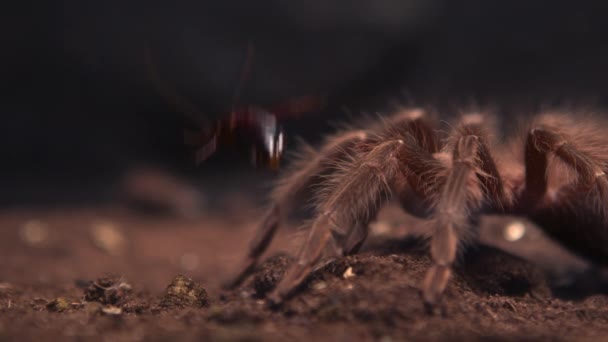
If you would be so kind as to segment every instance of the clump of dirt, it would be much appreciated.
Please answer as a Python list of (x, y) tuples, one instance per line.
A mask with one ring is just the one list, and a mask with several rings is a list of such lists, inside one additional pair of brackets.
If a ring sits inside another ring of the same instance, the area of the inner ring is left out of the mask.
[(119, 306), (125, 304), (129, 298), (129, 294), (132, 290), (131, 285), (126, 282), (120, 277), (110, 276), (106, 276), (90, 282), (84, 291), (84, 300), (88, 302), (98, 302), (104, 305), (110, 305)]
[(203, 307), (209, 306), (209, 298), (207, 292), (202, 286), (186, 276), (177, 275), (169, 285), (166, 290), (166, 292), (162, 297), (160, 301), (160, 307), (165, 308)]
[(268, 260), (261, 265), (259, 271), (254, 275), (252, 283), (248, 286), (252, 286), (255, 292), (255, 298), (264, 298), (266, 294), (272, 290), (283, 277), (287, 268), (294, 260), (294, 258), (284, 254), (280, 254), (268, 259)]
[(47, 303), (46, 306), (47, 310), (53, 312), (61, 312), (66, 311), (72, 308), (73, 307), (70, 302), (65, 298), (63, 297), (59, 297)]

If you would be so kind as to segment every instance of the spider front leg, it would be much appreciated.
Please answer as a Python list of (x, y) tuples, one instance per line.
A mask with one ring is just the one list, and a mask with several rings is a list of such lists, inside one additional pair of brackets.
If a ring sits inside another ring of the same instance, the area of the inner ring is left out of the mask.
[(451, 166), (443, 176), (443, 183), (436, 195), (433, 220), (433, 229), (431, 233), (430, 252), (434, 264), (427, 272), (422, 285), (422, 295), (426, 304), (431, 306), (438, 302), (447, 285), (452, 273), (452, 266), (456, 258), (458, 246), (470, 234), (468, 226), (471, 218), (477, 215), (480, 207), (487, 198), (495, 210), (502, 210), (509, 201), (508, 197), (505, 193), (502, 181), (490, 152), (482, 127), (481, 116), (474, 115), (463, 117), (463, 124), (453, 136), (453, 153)]
[[(371, 139), (366, 131), (360, 130), (356, 130), (338, 134), (329, 138), (320, 152), (310, 152), (292, 167), (293, 171), (279, 183), (274, 192), (272, 204), (263, 218), (250, 245), (248, 254), (237, 269), (237, 273), (229, 278), (223, 287), (230, 288), (237, 287), (257, 263), (259, 258), (267, 248), (271, 241), (281, 222), (294, 208), (302, 194), (313, 185), (322, 181), (321, 175), (333, 173), (336, 166), (340, 165), (342, 160), (354, 153), (363, 153), (364, 146), (360, 144)], [(389, 118), (388, 126), (412, 132), (425, 148), (434, 151), (436, 150), (438, 143), (431, 126), (422, 110), (418, 109), (404, 110)], [(351, 253), (357, 250), (367, 235), (367, 227), (361, 227), (352, 231), (347, 238), (343, 249), (344, 253)]]
[(344, 254), (346, 248), (356, 247), (359, 243), (352, 243), (351, 230), (354, 227), (367, 230), (370, 221), (374, 219), (383, 203), (388, 199), (390, 190), (398, 176), (403, 172), (412, 178), (432, 180), (442, 165), (420, 146), (416, 138), (408, 133), (383, 139), (355, 160), (341, 165), (341, 170), (326, 185), (322, 203), (318, 207), (319, 216), (313, 223), (309, 237), (302, 249), (296, 264), (292, 265), (276, 288), (268, 297), (270, 304), (279, 304), (308, 276), (324, 255), (329, 243), (333, 242), (334, 249), (330, 251), (333, 256)]
[(259, 258), (267, 248), (272, 240), (282, 220), (293, 210), (299, 196), (309, 187), (315, 183), (315, 178), (325, 173), (336, 163), (347, 155), (353, 146), (366, 140), (367, 136), (366, 132), (358, 130), (337, 135), (329, 139), (327, 144), (317, 153), (311, 153), (312, 160), (303, 159), (300, 163), (295, 165), (294, 171), (288, 174), (274, 191), (272, 204), (263, 217), (249, 246), (248, 253), (237, 269), (237, 273), (229, 278), (223, 287), (232, 288), (238, 286), (257, 264)]
[[(398, 172), (392, 186), (397, 195), (404, 203), (411, 200), (408, 195), (407, 189), (412, 185), (417, 194), (422, 195), (431, 188), (431, 184), (434, 179), (433, 175), (436, 169), (431, 168), (423, 169), (428, 166), (429, 155), (438, 152), (440, 144), (434, 130), (434, 126), (422, 109), (401, 110), (389, 119), (388, 129), (392, 135), (398, 136), (403, 135), (411, 135), (420, 147), (421, 150), (408, 156), (411, 163), (410, 167), (413, 172)], [(350, 255), (358, 252), (368, 235), (369, 231), (367, 223), (357, 225), (350, 228), (350, 233), (339, 241), (339, 246), (335, 247), (345, 255)], [(416, 174), (425, 174), (424, 180), (419, 178)], [(419, 207), (424, 207), (426, 203), (422, 203)], [(417, 165), (423, 166), (421, 169)]]

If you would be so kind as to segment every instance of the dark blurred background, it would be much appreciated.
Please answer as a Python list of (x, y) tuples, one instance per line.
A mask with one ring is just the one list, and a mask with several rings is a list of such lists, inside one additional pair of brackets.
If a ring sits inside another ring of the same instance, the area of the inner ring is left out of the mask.
[(194, 184), (207, 194), (233, 194), (245, 191), (261, 192), (276, 173), (251, 166), (248, 159), (235, 153), (220, 151), (201, 166), (195, 167), (182, 140), (183, 128), (193, 120), (163, 98), (152, 83), (145, 61), (145, 51), (149, 51), (159, 75), (198, 109), (202, 122), (211, 122), (229, 111), (247, 55), (249, 41), (255, 48), (251, 71), (241, 88), (240, 104), (271, 105), (299, 95), (327, 96), (327, 107), (297, 119), (289, 118), (282, 120), (290, 150), (297, 135), (314, 142), (331, 128), (330, 123), (348, 118), (342, 108), (373, 111), (383, 103), (408, 97), (419, 103), (474, 101), (501, 104), (553, 101), (594, 101), (605, 104), (608, 81), (607, 3), (603, 1), (469, 1), (420, 0), (246, 1), (240, 0), (167, 3), (110, 0), (101, 2), (64, 1), (38, 5), (15, 11), (2, 21), (0, 69), (2, 87), (0, 137), (2, 152), (0, 201), (1, 205), (81, 203), (112, 198), (116, 183), (131, 169), (140, 165), (158, 168)]

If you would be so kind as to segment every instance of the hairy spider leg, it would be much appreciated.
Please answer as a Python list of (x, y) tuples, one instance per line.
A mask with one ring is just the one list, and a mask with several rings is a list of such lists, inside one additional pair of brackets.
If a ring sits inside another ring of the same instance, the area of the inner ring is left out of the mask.
[[(336, 256), (344, 253), (344, 246), (356, 246), (360, 244), (349, 244), (347, 237), (352, 227), (368, 229), (369, 222), (374, 219), (383, 203), (388, 199), (391, 187), (402, 172), (408, 174), (416, 172), (408, 168), (411, 160), (416, 160), (415, 167), (418, 171), (426, 172), (430, 169), (436, 169), (441, 167), (440, 163), (421, 147), (419, 142), (409, 131), (397, 133), (389, 130), (389, 138), (381, 139), (365, 153), (362, 154), (352, 162), (344, 164), (341, 171), (334, 175), (333, 182), (326, 187), (327, 195), (318, 208), (319, 215), (313, 224), (308, 239), (302, 249), (297, 262), (289, 268), (285, 276), (268, 298), (270, 305), (280, 304), (308, 276), (324, 255), (328, 243), (333, 242), (336, 247), (333, 252)], [(413, 177), (407, 178), (419, 180), (429, 178)]]
[(274, 192), (272, 204), (266, 212), (259, 225), (249, 246), (247, 254), (237, 269), (237, 273), (229, 278), (223, 287), (232, 288), (238, 286), (256, 265), (260, 257), (268, 247), (285, 216), (292, 211), (300, 194), (314, 183), (315, 177), (328, 171), (336, 161), (342, 159), (354, 145), (365, 140), (368, 136), (363, 130), (346, 132), (333, 137), (319, 152), (314, 154), (311, 161), (306, 159), (304, 163), (296, 165), (293, 172), (283, 179)]
[(538, 127), (531, 130), (528, 134), (525, 150), (526, 182), (524, 197), (527, 205), (538, 205), (544, 202), (548, 188), (547, 173), (549, 155), (554, 154), (576, 171), (579, 177), (579, 181), (576, 186), (579, 192), (588, 192), (595, 189), (605, 200), (608, 193), (608, 179), (605, 172), (605, 161), (597, 160), (576, 148), (568, 139), (554, 129)]
[(507, 201), (502, 181), (493, 158), (490, 153), (486, 135), (483, 126), (483, 116), (477, 115), (464, 115), (461, 124), (452, 135), (450, 145), (453, 149), (451, 166), (445, 173), (433, 207), (433, 229), (431, 233), (430, 250), (433, 264), (425, 276), (422, 286), (422, 293), (425, 303), (431, 306), (437, 303), (444, 291), (452, 274), (452, 266), (456, 258), (459, 244), (466, 239), (470, 232), (468, 226), (472, 218), (476, 217), (482, 204), (487, 200), (497, 209), (501, 209)]
[[(421, 109), (406, 109), (392, 116), (389, 120), (388, 128), (396, 135), (411, 134), (422, 148), (422, 150), (432, 154), (438, 152), (440, 143), (432, 123)], [(409, 162), (412, 172), (400, 172), (396, 174), (396, 178), (391, 187), (396, 196), (400, 198), (402, 202), (408, 201), (411, 197), (407, 190), (411, 187), (407, 184), (413, 184), (420, 196), (428, 189), (433, 181), (437, 172), (437, 168), (429, 167), (428, 154), (415, 154), (409, 156)], [(368, 236), (369, 230), (368, 223), (352, 226), (348, 236), (343, 239), (336, 248), (340, 249), (343, 255), (351, 255), (357, 253)], [(424, 168), (417, 168), (416, 165), (422, 165)], [(418, 175), (426, 177), (423, 181)], [(356, 151), (362, 153), (366, 151)]]
[[(281, 222), (295, 207), (301, 194), (319, 181), (318, 176), (331, 171), (342, 159), (346, 158), (352, 153), (365, 153), (363, 143), (374, 139), (364, 129), (340, 133), (328, 138), (324, 146), (317, 154), (316, 150), (308, 154), (313, 161), (303, 158), (292, 167), (293, 171), (289, 173), (280, 182), (273, 193), (273, 200), (271, 206), (267, 211), (258, 227), (253, 239), (250, 244), (248, 253), (237, 269), (237, 273), (228, 279), (225, 283), (225, 288), (233, 288), (239, 285), (254, 268), (272, 240)], [(387, 125), (393, 129), (411, 132), (424, 147), (431, 152), (437, 152), (439, 143), (431, 125), (421, 109), (406, 109), (391, 117)], [(351, 254), (357, 252), (368, 235), (368, 227), (355, 226), (340, 247), (344, 254)]]
[[(606, 174), (606, 161), (593, 157), (577, 148), (567, 137), (556, 129), (541, 126), (531, 130), (528, 134), (525, 150), (526, 184), (518, 210), (531, 216), (533, 220), (545, 228), (545, 231), (558, 240), (568, 241), (567, 246), (572, 250), (605, 265), (608, 261), (606, 257), (608, 236), (608, 212), (608, 180)], [(550, 155), (555, 155), (578, 174), (578, 181), (558, 189), (554, 196), (549, 196), (547, 173), (549, 166), (549, 159)]]

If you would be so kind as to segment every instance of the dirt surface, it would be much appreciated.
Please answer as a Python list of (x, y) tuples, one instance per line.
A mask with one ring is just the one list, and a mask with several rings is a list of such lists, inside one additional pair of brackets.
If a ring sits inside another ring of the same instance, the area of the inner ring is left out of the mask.
[(279, 251), (293, 249), (289, 233), (280, 236), (266, 262), (235, 291), (220, 291), (220, 283), (237, 262), (253, 232), (257, 211), (239, 209), (239, 215), (209, 215), (188, 219), (142, 216), (122, 209), (105, 207), (73, 210), (13, 210), (0, 213), (0, 340), (84, 339), (101, 340), (196, 340), (215, 341), (322, 340), (335, 341), (376, 340), (380, 341), (465, 339), (471, 340), (606, 340), (608, 331), (608, 296), (594, 295), (574, 301), (554, 297), (542, 273), (533, 265), (497, 251), (480, 248), (466, 255), (447, 289), (441, 306), (431, 313), (424, 309), (417, 287), (430, 263), (425, 250), (414, 242), (373, 234), (359, 255), (336, 260), (312, 275), (289, 302), (277, 310), (268, 309), (263, 298), (281, 276), (292, 259)]

